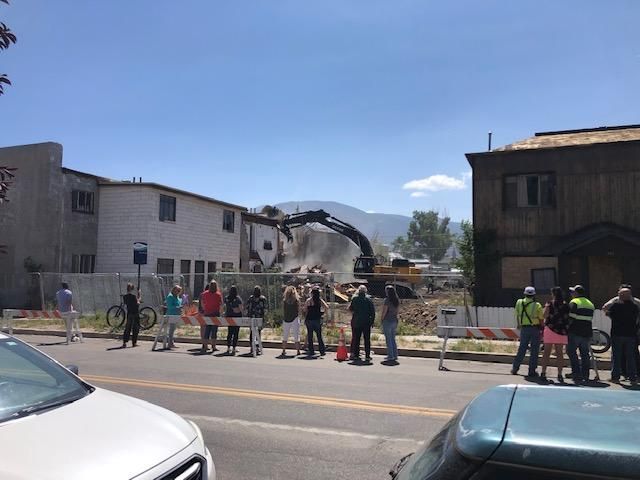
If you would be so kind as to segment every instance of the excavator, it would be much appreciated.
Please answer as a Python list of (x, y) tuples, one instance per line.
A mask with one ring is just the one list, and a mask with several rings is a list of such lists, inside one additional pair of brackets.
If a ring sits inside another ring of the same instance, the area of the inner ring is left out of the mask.
[(375, 255), (369, 239), (355, 227), (332, 216), (324, 210), (314, 210), (287, 215), (279, 221), (279, 229), (286, 237), (289, 242), (293, 242), (293, 236), (291, 230), (308, 224), (317, 223), (345, 236), (355, 244), (361, 251), (361, 255), (355, 259), (353, 270), (355, 278), (366, 280), (370, 293), (376, 296), (384, 296), (384, 289), (387, 284), (394, 284), (399, 297), (404, 298), (417, 298), (415, 289), (420, 280), (421, 269), (417, 268), (406, 259), (394, 259), (390, 265), (386, 264), (383, 257)]

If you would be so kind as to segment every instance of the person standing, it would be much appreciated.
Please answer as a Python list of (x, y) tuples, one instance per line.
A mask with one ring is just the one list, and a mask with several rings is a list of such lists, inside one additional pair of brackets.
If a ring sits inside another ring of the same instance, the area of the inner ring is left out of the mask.
[(365, 356), (365, 362), (371, 362), (371, 345), (370, 341), (371, 333), (371, 329), (375, 320), (375, 308), (373, 303), (367, 295), (367, 291), (366, 286), (362, 285), (358, 289), (357, 295), (353, 297), (349, 309), (353, 314), (353, 336), (351, 356), (350, 360), (359, 360), (360, 348), (360, 338), (364, 336)]
[[(621, 284), (618, 291), (618, 296), (612, 298), (603, 305), (602, 309), (606, 316), (610, 316), (609, 311), (612, 305), (618, 302), (622, 302), (620, 293), (623, 289), (627, 289), (631, 291), (632, 299), (636, 306), (640, 309), (640, 299), (633, 296), (633, 290), (631, 284)], [(640, 372), (640, 352), (638, 349), (638, 341), (640, 336), (636, 336), (636, 346), (634, 350), (634, 356), (636, 364), (636, 371)], [(621, 372), (623, 376), (628, 377), (628, 373), (626, 371), (626, 359), (623, 350), (621, 357)]]
[[(262, 319), (264, 324), (264, 320), (267, 309), (267, 299), (262, 295), (260, 286), (255, 286), (254, 289), (253, 295), (248, 298), (247, 303), (247, 316), (251, 318)], [(250, 345), (253, 345), (253, 332), (250, 332)], [(260, 338), (263, 326), (258, 327), (258, 334)], [(257, 354), (261, 355), (263, 351), (259, 350)]]
[(538, 376), (536, 371), (537, 367), (540, 344), (540, 329), (543, 319), (543, 312), (541, 304), (535, 300), (536, 291), (534, 287), (529, 286), (524, 289), (524, 298), (517, 300), (515, 307), (515, 312), (518, 329), (520, 330), (520, 345), (513, 363), (511, 371), (511, 375), (516, 375), (528, 349), (530, 348), (530, 355), (528, 373), (527, 377), (534, 378)]
[(385, 338), (387, 350), (387, 355), (386, 360), (390, 361), (397, 362), (398, 358), (398, 352), (396, 340), (396, 334), (398, 323), (398, 314), (400, 302), (395, 289), (392, 285), (387, 285), (385, 288), (386, 297), (384, 301), (381, 314), (383, 331)]
[[(577, 285), (570, 288), (572, 299), (569, 304), (569, 320), (567, 353), (571, 362), (572, 376), (574, 383), (578, 384), (589, 381), (590, 361), (590, 342), (593, 336), (592, 329), (592, 322), (595, 309), (593, 304), (586, 296), (585, 288), (581, 285)], [(580, 354), (580, 360), (578, 357), (578, 350)]]
[[(225, 317), (242, 317), (242, 300), (238, 294), (238, 290), (236, 286), (232, 285), (225, 300)], [(227, 336), (227, 355), (235, 355), (238, 341), (240, 327), (236, 326), (229, 326)]]
[(135, 287), (132, 283), (127, 283), (127, 292), (123, 297), (123, 301), (126, 307), (127, 317), (123, 337), (123, 348), (126, 348), (130, 336), (132, 340), (132, 346), (136, 348), (140, 327), (139, 310), (139, 306), (141, 302), (141, 295), (139, 289), (135, 295), (134, 293)]
[(551, 289), (552, 299), (545, 305), (544, 312), (544, 329), (543, 333), (544, 349), (542, 360), (541, 378), (546, 380), (546, 372), (552, 349), (555, 349), (558, 382), (564, 383), (564, 379), (562, 371), (564, 363), (563, 352), (563, 348), (568, 344), (569, 307), (564, 298), (561, 287), (555, 287)]
[[(177, 284), (173, 286), (170, 292), (167, 296), (165, 300), (166, 306), (166, 315), (181, 315), (182, 302), (180, 295), (183, 289)], [(168, 334), (169, 338), (169, 348), (173, 349), (177, 348), (174, 342), (174, 338), (175, 332), (177, 325), (176, 323), (169, 323), (169, 330)]]
[(322, 334), (322, 317), (323, 313), (322, 308), (324, 307), (325, 311), (328, 310), (328, 305), (320, 296), (320, 291), (319, 287), (314, 287), (311, 291), (311, 296), (305, 303), (304, 309), (305, 313), (305, 323), (307, 330), (307, 353), (310, 357), (314, 355), (313, 335), (316, 334), (320, 355), (324, 356), (326, 352)]
[[(223, 301), (222, 296), (218, 289), (217, 282), (212, 280), (204, 291), (200, 296), (200, 303), (202, 307), (203, 315), (209, 317), (220, 317), (221, 308)], [(203, 336), (201, 353), (206, 353), (208, 350), (208, 344), (211, 344), (212, 353), (216, 351), (218, 325), (206, 324)]]
[(608, 313), (611, 318), (612, 325), (611, 329), (612, 349), (612, 369), (610, 382), (619, 383), (622, 369), (622, 363), (623, 357), (626, 362), (626, 375), (632, 384), (637, 383), (637, 371), (635, 359), (635, 354), (637, 342), (638, 317), (640, 310), (633, 300), (631, 289), (623, 288), (619, 291), (620, 301), (610, 306)]
[[(198, 313), (200, 314), (204, 314), (202, 303), (202, 295), (201, 293), (198, 303)], [(204, 341), (205, 332), (206, 328), (206, 325), (200, 325), (200, 333), (201, 341)], [(203, 293), (209, 290), (209, 284), (208, 284), (204, 286), (204, 291)]]
[(73, 311), (73, 303), (72, 305), (73, 296), (72, 292), (69, 288), (68, 283), (62, 281), (61, 285), (61, 289), (56, 292), (56, 297), (57, 309), (62, 313), (67, 313)]
[(286, 349), (290, 332), (292, 333), (295, 345), (297, 351), (296, 355), (300, 355), (300, 343), (299, 339), (300, 333), (300, 321), (299, 317), (300, 305), (300, 301), (295, 287), (291, 286), (287, 286), (284, 293), (283, 304), (284, 313), (283, 318), (283, 329), (282, 354), (283, 358), (286, 354)]

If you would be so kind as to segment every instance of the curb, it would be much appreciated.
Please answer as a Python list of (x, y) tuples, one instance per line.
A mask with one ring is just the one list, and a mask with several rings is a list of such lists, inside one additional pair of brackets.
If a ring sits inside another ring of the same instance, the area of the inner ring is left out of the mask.
[[(479, 362), (505, 364), (511, 364), (516, 355), (485, 352), (470, 352), (446, 351), (445, 360), (475, 361)], [(412, 358), (440, 358), (440, 350), (429, 350), (403, 349), (399, 348), (398, 352), (400, 356)], [(66, 331), (48, 331), (28, 329), (17, 329), (13, 329), (14, 334), (66, 337)], [(83, 337), (90, 338), (113, 339), (121, 338), (121, 334), (91, 332), (83, 333)], [(175, 343), (201, 344), (200, 339), (189, 337), (175, 337)], [(263, 348), (281, 349), (281, 342), (269, 341), (263, 341)], [(608, 360), (599, 360), (598, 364), (599, 370), (609, 370), (612, 363)], [(373, 354), (386, 355), (386, 347), (376, 347), (372, 346), (371, 349)], [(154, 342), (155, 336), (153, 335), (139, 335), (138, 340)], [(338, 346), (334, 344), (327, 344), (325, 349), (329, 352), (335, 352)], [(249, 347), (249, 341), (245, 340), (239, 340), (238, 345), (244, 347)], [(524, 366), (528, 359), (528, 355), (523, 363)], [(556, 367), (552, 364), (550, 364), (551, 369)]]

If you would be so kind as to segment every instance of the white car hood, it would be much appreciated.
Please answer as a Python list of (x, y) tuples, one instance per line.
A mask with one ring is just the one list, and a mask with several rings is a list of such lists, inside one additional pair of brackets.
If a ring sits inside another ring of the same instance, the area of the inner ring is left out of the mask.
[(194, 428), (183, 419), (174, 413), (149, 403), (109, 391), (97, 388), (94, 392), (75, 402), (49, 411), (0, 424), (0, 480), (19, 480), (128, 479), (140, 474), (166, 460), (188, 446), (197, 436)]

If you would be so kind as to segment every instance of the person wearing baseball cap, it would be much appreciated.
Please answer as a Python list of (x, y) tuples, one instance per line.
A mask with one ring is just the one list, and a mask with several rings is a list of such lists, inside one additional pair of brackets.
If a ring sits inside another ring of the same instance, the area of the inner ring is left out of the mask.
[[(569, 304), (569, 321), (567, 354), (570, 359), (574, 383), (578, 384), (589, 381), (590, 361), (590, 342), (593, 335), (592, 330), (592, 322), (595, 310), (593, 303), (586, 296), (585, 288), (581, 285), (576, 285), (569, 288), (572, 298)], [(580, 360), (578, 357), (578, 350), (580, 353)]]
[(523, 293), (524, 297), (517, 300), (515, 307), (515, 314), (518, 327), (520, 331), (520, 345), (512, 366), (511, 374), (516, 376), (528, 349), (530, 349), (529, 369), (527, 377), (534, 378), (538, 376), (536, 369), (537, 369), (540, 346), (540, 331), (543, 321), (543, 310), (541, 304), (535, 300), (536, 291), (533, 286), (527, 286)]

